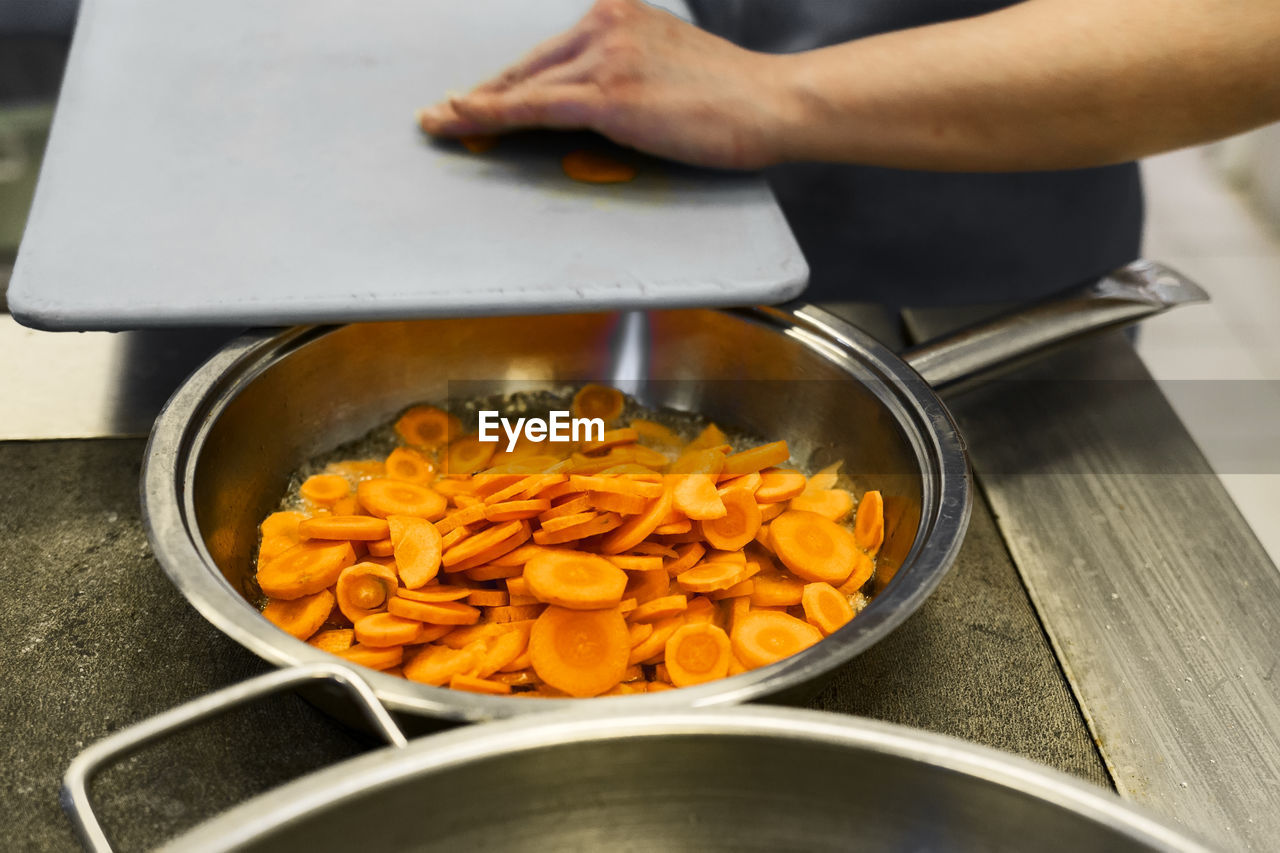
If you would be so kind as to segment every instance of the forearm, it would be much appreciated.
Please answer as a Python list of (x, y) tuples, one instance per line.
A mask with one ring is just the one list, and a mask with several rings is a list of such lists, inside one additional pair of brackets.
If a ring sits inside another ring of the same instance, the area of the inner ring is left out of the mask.
[(1112, 163), (1224, 136), (1280, 117), (1280, 2), (1273, 0), (1030, 0), (988, 15), (872, 37), (808, 53), (764, 58), (778, 117), (772, 159), (853, 162), (893, 167), (973, 171), (1064, 168)]

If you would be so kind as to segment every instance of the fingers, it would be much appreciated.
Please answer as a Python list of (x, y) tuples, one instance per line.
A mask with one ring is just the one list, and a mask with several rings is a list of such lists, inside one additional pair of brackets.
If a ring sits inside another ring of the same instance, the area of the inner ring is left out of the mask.
[(475, 92), (463, 97), (453, 98), (449, 103), (454, 115), (471, 129), (464, 131), (445, 131), (449, 136), (458, 133), (491, 133), (536, 126), (563, 129), (589, 128), (600, 111), (599, 91), (592, 85), (573, 83), (539, 86), (521, 86), (505, 92), (494, 94)]

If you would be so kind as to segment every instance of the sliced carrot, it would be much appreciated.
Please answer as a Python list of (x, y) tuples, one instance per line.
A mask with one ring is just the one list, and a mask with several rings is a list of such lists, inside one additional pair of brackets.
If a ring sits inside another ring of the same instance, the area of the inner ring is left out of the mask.
[(854, 505), (852, 495), (845, 489), (828, 489), (808, 491), (792, 499), (789, 508), (793, 510), (809, 511), (822, 516), (832, 521), (839, 521), (846, 517), (853, 509)]
[(403, 658), (403, 646), (379, 647), (371, 647), (360, 644), (355, 644), (346, 649), (337, 651), (334, 653), (355, 664), (378, 670), (385, 670), (399, 665)]
[(685, 571), (676, 576), (676, 583), (686, 591), (697, 593), (708, 593), (726, 589), (749, 578), (747, 566), (729, 561), (706, 561)]
[[(472, 535), (474, 531), (479, 529), (480, 525), (476, 525), (476, 529), (466, 526), (459, 526), (442, 535), (441, 544), (442, 553)], [(439, 533), (439, 527), (437, 523), (437, 530)]]
[(527, 527), (527, 522), (511, 521), (498, 524), (465, 539), (444, 552), (442, 560), (444, 566), (448, 567), (455, 566), (482, 554), (503, 542), (520, 531), (522, 526)]
[(806, 621), (818, 628), (824, 636), (829, 635), (851, 620), (855, 616), (847, 597), (827, 583), (810, 583), (805, 586), (802, 601)]
[(682, 535), (693, 531), (693, 527), (694, 523), (687, 518), (682, 518), (672, 521), (665, 522), (654, 528), (653, 535)]
[(706, 552), (705, 546), (698, 542), (693, 542), (684, 545), (677, 549), (675, 558), (666, 562), (664, 566), (669, 575), (675, 576), (693, 566), (703, 557)]
[(328, 619), (335, 602), (334, 594), (325, 588), (317, 593), (286, 601), (282, 600), (270, 600), (263, 610), (263, 616), (280, 628), (298, 639), (305, 641), (315, 634)]
[(789, 500), (803, 493), (807, 485), (807, 481), (803, 474), (796, 470), (771, 467), (761, 471), (762, 482), (755, 492), (755, 497), (758, 503), (775, 503)]
[(699, 435), (687, 445), (687, 449), (694, 450), (712, 448), (727, 444), (727, 439), (725, 433), (717, 426), (713, 422), (701, 431)]
[(806, 622), (783, 613), (757, 610), (751, 610), (734, 627), (731, 638), (733, 653), (748, 667), (766, 666), (805, 649), (820, 641), (823, 637), (819, 630)]
[(530, 636), (529, 651), (533, 667), (539, 677), (554, 687), (577, 697), (595, 696), (610, 689), (620, 682), (626, 670), (631, 649), (626, 620), (617, 610), (573, 610), (550, 605), (535, 622)]
[(560, 544), (603, 534), (624, 525), (623, 517), (615, 513), (602, 513), (584, 522), (555, 531), (538, 530), (533, 536), (535, 543), (542, 545), (549, 545)]
[(436, 523), (437, 528), (442, 535), (447, 534), (455, 529), (486, 520), (487, 505), (478, 501), (477, 503), (464, 507), (447, 514)]
[(403, 618), (389, 613), (374, 613), (355, 621), (354, 626), (355, 636), (358, 642), (366, 646), (379, 647), (399, 646), (416, 643), (424, 623), (416, 620)]
[(826, 582), (835, 585), (843, 584), (853, 570), (857, 544), (853, 533), (820, 515), (803, 511), (789, 510), (776, 518), (770, 525), (770, 539), (779, 558), (798, 577), (814, 582)]
[(637, 496), (647, 499), (659, 498), (664, 490), (661, 475), (653, 474), (652, 478), (641, 475), (624, 476), (571, 474), (568, 481), (579, 490), (584, 491), (609, 492)]
[(765, 569), (752, 579), (755, 585), (750, 597), (751, 605), (761, 607), (786, 606), (800, 603), (802, 599), (804, 582), (788, 573), (773, 569)]
[(544, 602), (571, 609), (592, 610), (616, 607), (622, 598), (628, 582), (627, 574), (607, 560), (591, 554), (567, 550), (558, 552), (547, 552), (536, 556), (525, 565), (523, 575), (531, 593)]
[(469, 580), (478, 582), (482, 581), (501, 580), (521, 575), (524, 567), (518, 565), (512, 566), (507, 566), (495, 564), (487, 564), (463, 571), (463, 575)]
[(617, 446), (635, 443), (639, 437), (636, 430), (628, 427), (604, 431), (598, 439), (582, 443), (582, 452), (590, 454)]
[(387, 609), (390, 614), (435, 625), (472, 625), (479, 621), (481, 613), (477, 608), (457, 601), (428, 602), (414, 601), (394, 596), (388, 602)]
[(779, 502), (759, 504), (761, 514), (762, 526), (766, 525), (783, 512), (788, 509), (788, 502), (784, 501)]
[(617, 554), (628, 550), (646, 538), (658, 525), (671, 509), (672, 495), (669, 489), (663, 488), (659, 497), (655, 498), (650, 507), (640, 514), (631, 516), (615, 530), (607, 534), (601, 541), (599, 550), (605, 554)]
[(598, 491), (587, 492), (587, 500), (590, 507), (599, 511), (614, 512), (624, 515), (633, 515), (643, 512), (649, 502), (641, 496)]
[(825, 467), (815, 474), (808, 478), (806, 486), (806, 491), (815, 491), (829, 489), (835, 487), (838, 479), (838, 472), (843, 463), (837, 462)]
[(539, 521), (543, 523), (562, 517), (569, 516), (594, 509), (591, 498), (591, 493), (569, 494), (568, 499), (550, 508), (538, 516)]
[(308, 477), (299, 488), (299, 494), (306, 500), (319, 505), (330, 505), (349, 494), (351, 490), (350, 482), (344, 477), (334, 474), (319, 474)]
[(354, 642), (354, 629), (331, 629), (318, 632), (309, 639), (308, 643), (322, 650), (335, 654), (349, 648)]
[(486, 505), (484, 516), (488, 521), (497, 522), (532, 518), (550, 509), (550, 501), (543, 499), (528, 500), (508, 501)]
[(646, 637), (635, 644), (630, 651), (629, 664), (641, 663), (654, 657), (663, 655), (666, 643), (673, 634), (684, 624), (683, 615), (679, 614), (669, 617), (653, 624), (653, 631)]
[(447, 684), (452, 689), (494, 695), (511, 695), (512, 687), (508, 684), (497, 681), (485, 679), (461, 673), (454, 673)]
[(638, 554), (656, 556), (666, 559), (674, 559), (679, 556), (675, 548), (653, 541), (645, 541), (639, 543), (630, 550)]
[(357, 495), (361, 504), (374, 516), (384, 518), (393, 515), (415, 516), (434, 521), (444, 516), (447, 502), (443, 495), (425, 486), (387, 478), (377, 478), (361, 482), (357, 487)]
[(752, 493), (744, 489), (732, 489), (720, 494), (728, 513), (723, 518), (700, 521), (700, 529), (706, 540), (718, 550), (739, 550), (754, 539), (760, 527), (760, 511)]
[(704, 474), (714, 477), (718, 476), (724, 465), (726, 454), (720, 448), (695, 448), (691, 445), (669, 466), (668, 475), (683, 475)]
[(577, 391), (573, 398), (571, 409), (574, 416), (582, 418), (600, 418), (607, 423), (616, 419), (622, 414), (625, 400), (621, 392), (613, 388), (596, 384), (587, 384)]
[(597, 184), (605, 184), (629, 182), (637, 176), (636, 167), (599, 152), (585, 149), (571, 152), (565, 155), (561, 161), (562, 170), (567, 176), (576, 181)]
[(437, 408), (429, 406), (415, 406), (406, 411), (395, 423), (395, 430), (408, 444), (431, 449), (448, 443), (461, 432), (461, 423), (457, 418)]
[(688, 598), (682, 594), (664, 596), (651, 600), (639, 606), (629, 614), (628, 619), (632, 622), (658, 622), (684, 612), (688, 605)]
[(395, 593), (397, 586), (396, 572), (388, 567), (369, 562), (360, 562), (343, 569), (336, 582), (335, 589), (336, 602), (343, 615), (353, 622), (384, 609), (388, 598)]
[(367, 542), (366, 546), (368, 554), (373, 557), (390, 557), (394, 555), (394, 547), (392, 541), (389, 536), (384, 539)]
[(645, 640), (653, 633), (655, 629), (653, 623), (640, 623), (630, 622), (628, 625), (629, 639), (631, 646), (635, 647)]
[(638, 604), (644, 604), (667, 595), (670, 591), (671, 578), (664, 569), (653, 571), (632, 570), (628, 572), (628, 582), (623, 594), (623, 598), (634, 598)]
[[(501, 527), (507, 524), (519, 525), (510, 535), (494, 544), (488, 546), (474, 555), (447, 567), (445, 571), (454, 572), (460, 572), (478, 568), (489, 565), (496, 565), (493, 561), (524, 544), (531, 534), (532, 529), (528, 522), (523, 521), (505, 522), (496, 526)], [(494, 577), (506, 577), (506, 574), (498, 574)]]
[(440, 568), (443, 548), (442, 538), (433, 523), (417, 516), (390, 515), (388, 521), (398, 573), (405, 586), (411, 589), (419, 588), (436, 578)]
[(416, 589), (400, 588), (393, 591), (396, 596), (411, 601), (417, 601), (427, 603), (434, 603), (446, 601), (458, 601), (469, 597), (476, 590), (463, 586), (436, 584), (429, 584)]
[(294, 536), (282, 535), (271, 535), (263, 537), (258, 549), (257, 566), (265, 565), (273, 559), (301, 542), (301, 538), (297, 536), (295, 527)]
[(355, 562), (355, 553), (349, 542), (331, 542), (320, 540), (303, 542), (292, 547), (258, 569), (256, 577), (260, 590), (269, 597), (286, 600), (292, 600), (317, 593), (333, 585), (343, 569)]
[(491, 562), (496, 565), (524, 565), (534, 556), (546, 549), (538, 545), (530, 543), (521, 546), (495, 558)]
[(485, 641), (485, 655), (475, 674), (481, 677), (488, 677), (494, 673), (517, 662), (527, 651), (533, 621), (526, 620), (495, 626), (500, 630)]
[(451, 442), (448, 446), (446, 455), (443, 461), (443, 471), (450, 475), (471, 474), (486, 467), (494, 454), (497, 446), (496, 442), (481, 441), (477, 435), (469, 435)]
[(390, 535), (385, 519), (356, 515), (332, 515), (307, 519), (298, 525), (298, 533), (305, 538), (332, 540), (360, 540), (367, 541), (385, 539)]
[(488, 609), (488, 618), (495, 623), (505, 623), (516, 622), (538, 618), (547, 606), (540, 603), (527, 605), (511, 605), (504, 607), (494, 607)]
[(732, 656), (730, 639), (722, 629), (709, 623), (694, 623), (681, 626), (666, 643), (664, 661), (667, 674), (672, 684), (679, 688), (726, 677)]
[(753, 448), (728, 456), (721, 472), (721, 476), (739, 476), (781, 464), (791, 456), (786, 441), (777, 441)]
[(721, 590), (710, 593), (710, 597), (713, 601), (717, 601), (741, 597), (748, 597), (755, 591), (755, 584), (754, 579), (748, 578)]
[(281, 536), (298, 540), (298, 528), (300, 523), (307, 518), (303, 513), (294, 511), (273, 512), (262, 522), (259, 528), (263, 537)]
[(713, 477), (708, 474), (675, 475), (675, 485), (673, 491), (673, 505), (691, 519), (698, 520), (723, 518), (728, 512), (719, 494)]
[(564, 515), (541, 522), (541, 531), (551, 533), (579, 525), (591, 520), (599, 514), (593, 510), (588, 510), (570, 515)]
[(434, 480), (436, 473), (435, 465), (428, 457), (416, 450), (406, 447), (399, 447), (392, 451), (386, 459), (384, 465), (385, 475), (389, 478), (425, 485)]
[(883, 542), (884, 532), (884, 506), (880, 491), (866, 491), (859, 502), (855, 518), (855, 528), (854, 533), (858, 546), (874, 556)]
[(875, 565), (873, 558), (864, 552), (859, 551), (854, 554), (854, 568), (849, 577), (838, 589), (842, 594), (849, 595), (856, 593), (864, 586), (874, 573)]
[(483, 643), (474, 643), (461, 649), (453, 649), (440, 645), (426, 645), (409, 661), (404, 666), (404, 677), (410, 680), (436, 686), (444, 686), (454, 676), (460, 674), (468, 674), (478, 666), (483, 659), (484, 651)]
[(629, 571), (656, 571), (664, 569), (662, 557), (643, 555), (610, 555), (605, 558), (620, 568)]
[(730, 489), (741, 488), (754, 494), (762, 483), (763, 479), (759, 472), (752, 472), (742, 475), (727, 477), (722, 474), (716, 485), (718, 491), (722, 493)]

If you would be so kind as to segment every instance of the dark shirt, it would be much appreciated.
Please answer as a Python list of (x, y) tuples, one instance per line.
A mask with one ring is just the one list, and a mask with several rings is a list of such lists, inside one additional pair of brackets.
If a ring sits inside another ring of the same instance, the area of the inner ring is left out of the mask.
[[(770, 182), (811, 267), (811, 280), (805, 298), (811, 301), (868, 300), (891, 305), (940, 305), (1024, 300), (1095, 277), (1138, 257), (1144, 208), (1137, 165), (1131, 163), (1102, 168), (1008, 174), (963, 174), (815, 164), (788, 164), (767, 170)], [(1012, 4), (990, 0), (689, 0), (698, 21), (705, 28), (750, 49), (768, 52), (796, 52), (903, 28), (976, 15)]]

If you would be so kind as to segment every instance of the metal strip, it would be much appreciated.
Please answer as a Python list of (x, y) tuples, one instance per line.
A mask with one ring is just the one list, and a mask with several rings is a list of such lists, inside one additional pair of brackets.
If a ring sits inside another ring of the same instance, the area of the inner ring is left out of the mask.
[(1272, 849), (1280, 828), (1280, 575), (1150, 376), (1124, 338), (1116, 335), (1065, 352), (1004, 379), (964, 390), (949, 397), (1002, 532), (1120, 792), (1212, 838), (1242, 849)]

